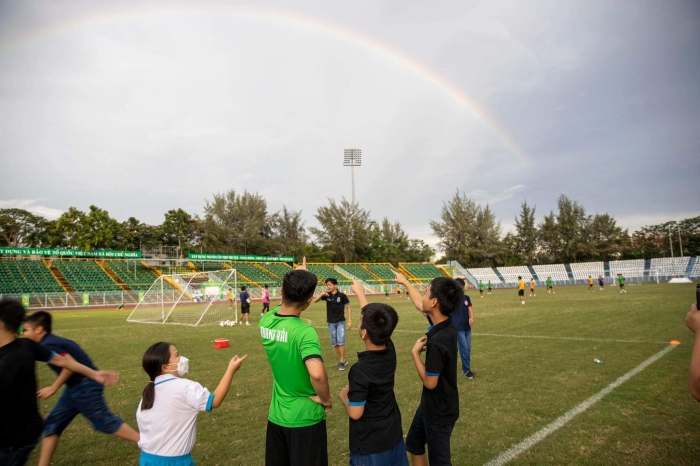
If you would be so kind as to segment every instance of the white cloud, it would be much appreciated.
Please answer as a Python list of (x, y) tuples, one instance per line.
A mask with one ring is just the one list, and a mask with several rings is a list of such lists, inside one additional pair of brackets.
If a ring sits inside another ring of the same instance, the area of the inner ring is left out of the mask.
[(488, 203), (488, 204), (492, 205), (509, 199), (519, 192), (527, 188), (525, 185), (519, 185), (515, 185), (498, 192), (482, 190), (473, 190), (467, 193), (468, 197), (472, 198), (478, 202), (484, 204)]
[(61, 210), (38, 204), (40, 202), (46, 199), (13, 199), (11, 200), (0, 200), (0, 208), (12, 208), (23, 209), (51, 220), (57, 219), (64, 212)]

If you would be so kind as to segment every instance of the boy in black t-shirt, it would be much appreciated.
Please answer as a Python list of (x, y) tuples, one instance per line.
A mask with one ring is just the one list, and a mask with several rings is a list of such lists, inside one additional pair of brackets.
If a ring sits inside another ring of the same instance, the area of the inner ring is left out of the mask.
[(117, 373), (105, 371), (96, 371), (81, 364), (69, 357), (63, 357), (25, 338), (18, 338), (18, 333), (25, 315), (25, 311), (20, 301), (5, 299), (0, 302), (0, 465), (21, 466), (25, 464), (31, 452), (38, 442), (43, 428), (43, 421), (37, 408), (37, 387), (35, 369), (35, 361), (46, 362), (81, 374), (105, 385), (113, 385), (118, 381)]
[(401, 414), (395, 397), (394, 388), (396, 365), (396, 352), (390, 337), (398, 322), (398, 315), (392, 307), (381, 303), (368, 304), (363, 287), (358, 281), (353, 281), (352, 291), (357, 295), (361, 308), (361, 316), (358, 327), (358, 331), (366, 346), (366, 351), (358, 353), (358, 361), (351, 369), (348, 376), (349, 384), (342, 389), (339, 396), (350, 419), (349, 426), (350, 465), (378, 464), (397, 466), (408, 466), (408, 464), (401, 423)]
[[(325, 280), (327, 292), (314, 298), (312, 302), (316, 303), (321, 300), (326, 301), (327, 321), (331, 344), (338, 355), (339, 359), (338, 369), (342, 372), (349, 363), (345, 357), (345, 346), (346, 334), (345, 330), (352, 328), (352, 315), (349, 298), (337, 288), (338, 284), (337, 279), (330, 277)], [(347, 310), (348, 318), (346, 323), (344, 311)]]
[[(457, 385), (457, 331), (450, 318), (450, 314), (459, 307), (464, 298), (463, 289), (456, 281), (447, 277), (434, 278), (423, 297), (402, 274), (394, 272), (398, 283), (406, 286), (409, 296), (416, 308), (424, 314), (430, 323), (429, 330), (425, 337), (418, 339), (412, 350), (412, 356), (419, 377), (423, 384), (421, 403), (415, 415), (406, 438), (406, 450), (410, 452), (413, 466), (427, 465), (429, 460), (431, 466), (451, 465), (450, 439), (453, 428), (459, 416), (459, 397)], [(420, 353), (426, 352), (425, 363), (421, 360)], [(428, 446), (428, 459), (425, 452), (426, 443)]]

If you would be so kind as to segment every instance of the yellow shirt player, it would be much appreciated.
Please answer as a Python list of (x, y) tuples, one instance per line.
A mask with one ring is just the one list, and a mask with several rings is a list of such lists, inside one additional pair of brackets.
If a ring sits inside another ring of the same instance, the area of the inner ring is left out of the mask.
[(589, 276), (588, 281), (588, 292), (593, 292), (593, 286), (594, 282), (592, 276)]
[(230, 288), (228, 292), (228, 296), (229, 309), (232, 308), (233, 300), (233, 292), (231, 288)]
[(531, 278), (530, 287), (530, 297), (535, 297), (535, 282), (534, 278)]
[(521, 304), (523, 305), (525, 304), (524, 297), (525, 284), (521, 276), (518, 276), (518, 293)]

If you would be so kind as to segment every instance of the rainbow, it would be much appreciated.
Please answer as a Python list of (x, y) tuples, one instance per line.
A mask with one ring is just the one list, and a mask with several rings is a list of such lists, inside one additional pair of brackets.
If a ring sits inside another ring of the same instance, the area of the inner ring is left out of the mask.
[(197, 7), (159, 7), (155, 8), (143, 7), (124, 12), (90, 14), (25, 33), (0, 45), (0, 53), (74, 30), (98, 24), (134, 21), (154, 17), (161, 17), (165, 15), (176, 15), (197, 16), (213, 14), (218, 16), (227, 15), (289, 26), (324, 34), (379, 55), (396, 63), (444, 92), (490, 129), (498, 138), (508, 152), (525, 165), (529, 165), (529, 159), (523, 151), (504, 128), (475, 103), (467, 94), (450, 82), (407, 54), (373, 38), (320, 18), (305, 16), (292, 12), (267, 9), (235, 6)]

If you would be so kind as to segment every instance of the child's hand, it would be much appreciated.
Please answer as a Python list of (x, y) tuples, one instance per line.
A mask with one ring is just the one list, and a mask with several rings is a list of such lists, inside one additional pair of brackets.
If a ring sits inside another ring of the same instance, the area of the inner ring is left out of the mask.
[(690, 310), (686, 316), (685, 322), (689, 329), (697, 334), (700, 329), (700, 313), (697, 309), (696, 304), (692, 304)]
[(427, 342), (427, 336), (423, 337), (419, 338), (414, 345), (415, 346), (411, 349), (413, 353), (417, 353), (419, 355), (425, 350), (425, 346)]
[(242, 363), (248, 356), (247, 354), (242, 357), (239, 358), (236, 354), (230, 361), (228, 367), (228, 369), (234, 371), (232, 372), (236, 372), (240, 367)]
[(395, 276), (395, 281), (397, 284), (401, 284), (405, 285), (409, 282), (403, 274), (392, 270), (392, 271)]
[(344, 403), (348, 401), (348, 399), (349, 385), (346, 385), (339, 393), (339, 397)]
[(94, 380), (102, 385), (107, 386), (111, 386), (117, 384), (119, 380), (119, 374), (114, 371), (97, 371), (97, 376)]
[(42, 389), (37, 392), (37, 397), (40, 399), (47, 399), (54, 395), (55, 394), (55, 390), (51, 387), (47, 387), (43, 389)]
[(306, 257), (304, 256), (302, 260), (302, 264), (297, 266), (297, 269), (300, 270), (307, 270), (308, 272), (306, 261)]
[(364, 288), (361, 283), (357, 280), (353, 280), (351, 288), (351, 290), (355, 295), (359, 295), (364, 294)]

